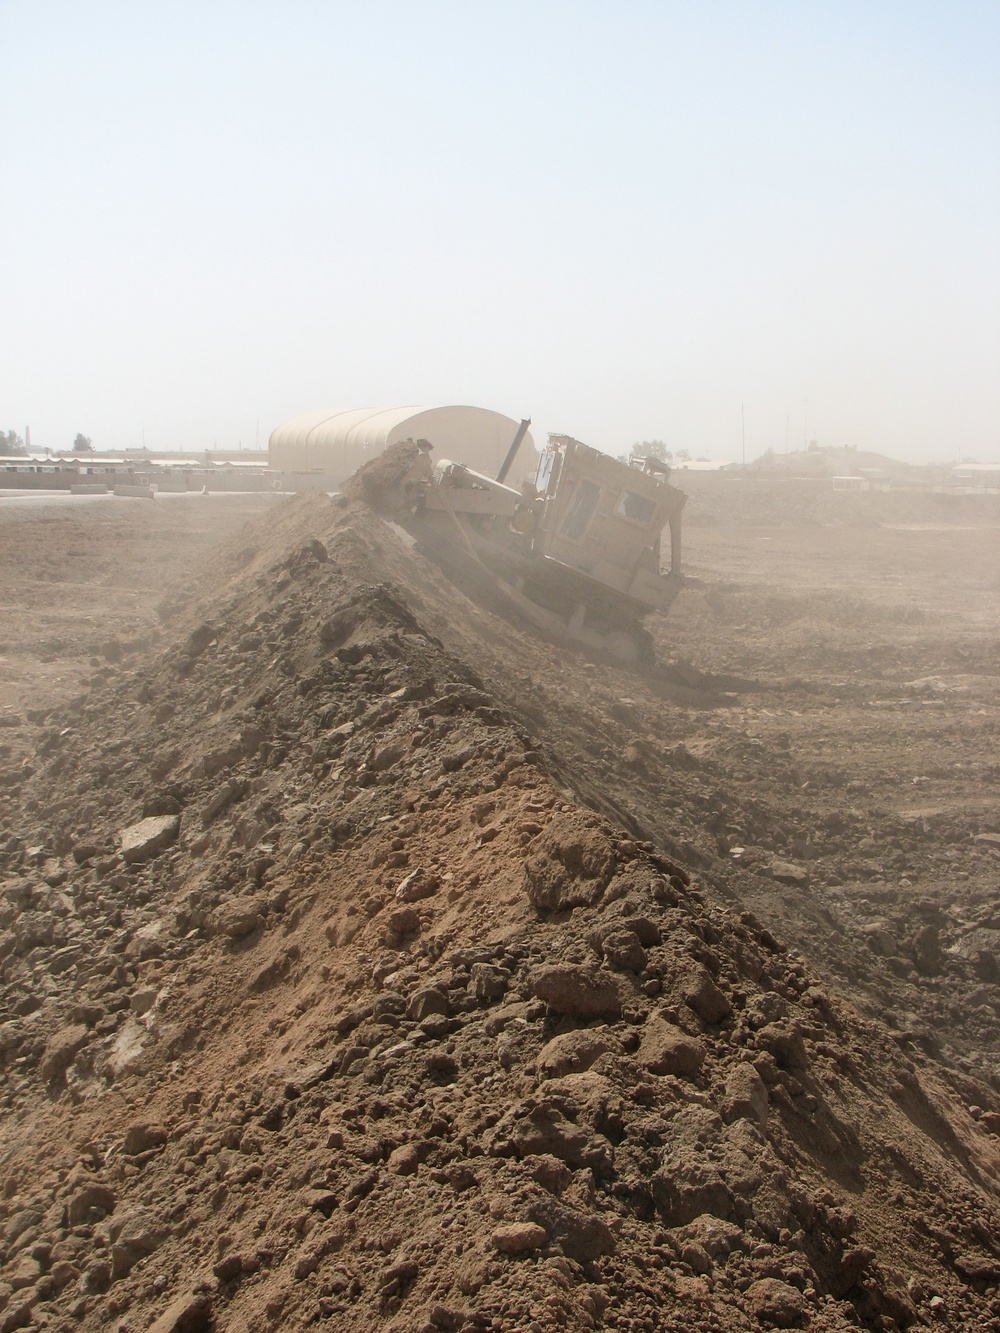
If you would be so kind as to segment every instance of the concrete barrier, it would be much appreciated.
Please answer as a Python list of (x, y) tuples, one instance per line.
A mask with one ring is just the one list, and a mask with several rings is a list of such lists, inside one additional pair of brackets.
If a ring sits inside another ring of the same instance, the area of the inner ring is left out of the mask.
[(70, 492), (75, 495), (104, 495), (108, 493), (108, 486), (102, 483), (77, 483), (70, 486)]
[(154, 498), (154, 493), (151, 487), (147, 485), (129, 484), (119, 484), (114, 486), (114, 495), (118, 497), (143, 498)]

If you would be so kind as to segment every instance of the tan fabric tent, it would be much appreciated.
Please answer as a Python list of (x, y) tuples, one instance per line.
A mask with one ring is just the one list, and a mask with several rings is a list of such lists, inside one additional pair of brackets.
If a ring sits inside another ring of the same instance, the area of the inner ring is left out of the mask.
[[(269, 464), (272, 469), (301, 472), (319, 471), (339, 481), (351, 475), (359, 466), (391, 445), (410, 438), (428, 440), (433, 447), (432, 458), (449, 458), (491, 475), (495, 475), (518, 429), (519, 422), (493, 410), (468, 406), (408, 407), (313, 411), (296, 417), (273, 430), (269, 442)], [(535, 453), (530, 432), (523, 441), (513, 477), (533, 476)]]

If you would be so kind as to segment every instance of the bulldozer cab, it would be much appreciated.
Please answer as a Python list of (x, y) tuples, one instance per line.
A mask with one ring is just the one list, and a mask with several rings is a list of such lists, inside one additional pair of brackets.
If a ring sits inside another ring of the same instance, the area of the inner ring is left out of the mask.
[(670, 528), (669, 574), (680, 576), (680, 518), (686, 496), (666, 481), (665, 470), (653, 460), (632, 459), (627, 464), (564, 436), (552, 436), (538, 464), (535, 486), (544, 507), (535, 539), (535, 552), (573, 569), (603, 585), (653, 607), (661, 604), (661, 538), (664, 527)]

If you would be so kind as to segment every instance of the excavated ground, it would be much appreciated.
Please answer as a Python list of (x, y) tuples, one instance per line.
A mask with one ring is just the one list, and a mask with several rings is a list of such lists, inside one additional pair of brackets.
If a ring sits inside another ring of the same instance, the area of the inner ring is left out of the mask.
[(997, 594), (1000, 515), (988, 499), (804, 494), (765, 483), (696, 491), (689, 506), (688, 568), (698, 579), (655, 635), (668, 672), (653, 681), (548, 644), (470, 601), (365, 505), (310, 496), (283, 503), (202, 498), (1, 512), (0, 1105), (0, 1329), (330, 1329), (669, 1330), (1000, 1328), (1000, 978)]

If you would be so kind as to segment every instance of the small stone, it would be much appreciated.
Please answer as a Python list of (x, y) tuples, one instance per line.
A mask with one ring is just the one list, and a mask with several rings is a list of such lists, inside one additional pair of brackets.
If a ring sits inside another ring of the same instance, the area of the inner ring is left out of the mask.
[(123, 858), (130, 864), (136, 864), (152, 858), (177, 838), (180, 826), (180, 818), (176, 815), (164, 815), (144, 819), (122, 830), (118, 835)]
[(217, 632), (214, 627), (206, 623), (202, 623), (191, 633), (187, 642), (187, 654), (193, 658), (202, 654), (216, 638)]
[(561, 1194), (573, 1180), (572, 1171), (561, 1161), (550, 1153), (524, 1156), (523, 1164), (531, 1178), (552, 1194)]
[(476, 999), (482, 1002), (494, 1001), (504, 997), (510, 980), (510, 974), (503, 969), (486, 963), (479, 962), (472, 965), (470, 976), (470, 984)]
[(437, 987), (426, 987), (414, 992), (409, 1001), (406, 1010), (407, 1017), (420, 1022), (432, 1015), (448, 1016), (450, 1009), (448, 997), (446, 993)]
[(433, 1329), (441, 1330), (445, 1333), (455, 1333), (465, 1325), (468, 1317), (465, 1311), (457, 1308), (441, 1304), (437, 1304), (431, 1307), (428, 1318)]
[(215, 911), (214, 920), (217, 931), (233, 939), (243, 938), (251, 934), (263, 924), (262, 905), (256, 901), (237, 898), (231, 898)]
[(794, 886), (807, 886), (809, 882), (809, 874), (804, 868), (786, 860), (774, 859), (764, 867), (765, 872), (778, 882)]
[(793, 1328), (803, 1323), (808, 1314), (808, 1304), (800, 1291), (789, 1284), (773, 1278), (764, 1278), (753, 1282), (747, 1292), (747, 1300), (752, 1314), (767, 1325), (783, 1329)]
[(157, 1000), (159, 993), (155, 987), (144, 987), (138, 989), (131, 994), (129, 1001), (129, 1007), (137, 1016), (141, 1016), (153, 1008)]
[(440, 887), (440, 880), (436, 875), (430, 874), (421, 867), (417, 867), (401, 881), (395, 892), (396, 900), (402, 902), (412, 902), (419, 901), (434, 895)]
[(307, 1190), (304, 1197), (304, 1202), (310, 1210), (320, 1212), (324, 1217), (329, 1218), (338, 1206), (337, 1196), (330, 1190), (321, 1187)]
[(496, 1229), (492, 1234), (491, 1242), (500, 1253), (510, 1256), (515, 1256), (532, 1252), (543, 1247), (548, 1242), (548, 1236), (544, 1227), (532, 1222), (520, 1222), (510, 1224)]
[(588, 1263), (615, 1251), (616, 1245), (614, 1235), (600, 1216), (570, 1206), (555, 1197), (545, 1197), (531, 1203), (529, 1210), (530, 1218), (545, 1228), (551, 1243), (559, 1247), (567, 1258), (579, 1263)]
[(80, 1271), (74, 1264), (64, 1260), (60, 1260), (53, 1265), (50, 1271), (49, 1276), (56, 1292), (60, 1292), (71, 1283), (79, 1279)]
[(138, 1206), (123, 1212), (116, 1214), (108, 1224), (111, 1247), (111, 1280), (116, 1281), (126, 1276), (140, 1259), (154, 1252), (166, 1238), (167, 1229), (160, 1218), (150, 1209)]
[(984, 1254), (972, 1252), (962, 1252), (953, 1259), (954, 1268), (967, 1280), (971, 1282), (994, 1283), (1000, 1278), (1000, 1263)]
[(681, 1261), (687, 1264), (697, 1275), (710, 1275), (713, 1269), (713, 1260), (704, 1247), (696, 1242), (690, 1241), (681, 1246), (680, 1255)]
[(123, 1145), (123, 1150), (126, 1155), (134, 1156), (164, 1145), (168, 1138), (167, 1130), (161, 1125), (148, 1122), (136, 1122), (130, 1126), (126, 1132)]
[(614, 929), (604, 936), (602, 942), (602, 949), (605, 960), (609, 966), (617, 970), (625, 970), (639, 973), (647, 966), (648, 957), (636, 933), (628, 929)]
[(7, 1273), (7, 1280), (12, 1289), (16, 1291), (35, 1285), (42, 1273), (42, 1269), (39, 1261), (27, 1253), (22, 1253), (13, 1271)]
[(396, 765), (407, 754), (406, 747), (398, 743), (390, 743), (375, 750), (368, 761), (367, 768), (377, 772), (384, 772)]
[(213, 1273), (220, 1281), (227, 1282), (232, 1280), (242, 1273), (242, 1258), (237, 1252), (223, 1256), (213, 1267)]
[(384, 940), (386, 944), (392, 947), (407, 937), (419, 933), (421, 926), (420, 915), (414, 907), (405, 907), (392, 912), (386, 922), (384, 933)]
[(106, 1185), (95, 1183), (84, 1185), (72, 1195), (67, 1206), (67, 1216), (70, 1227), (96, 1222), (113, 1212), (116, 1202), (114, 1191)]
[(29, 1294), (28, 1299), (17, 1300), (6, 1307), (0, 1321), (0, 1329), (5, 1333), (11, 1333), (15, 1330), (27, 1328), (33, 1324), (33, 1294)]
[(765, 1025), (757, 1034), (757, 1047), (771, 1054), (780, 1068), (790, 1071), (805, 1070), (808, 1066), (808, 1055), (800, 1028), (794, 1023), (785, 1025), (776, 1023)]
[(111, 1264), (104, 1260), (97, 1260), (89, 1265), (82, 1276), (81, 1287), (85, 1294), (97, 1294), (106, 1291), (110, 1285), (112, 1278)]
[(211, 1325), (212, 1308), (209, 1296), (203, 1292), (193, 1292), (178, 1297), (148, 1329), (148, 1333), (201, 1333)]

